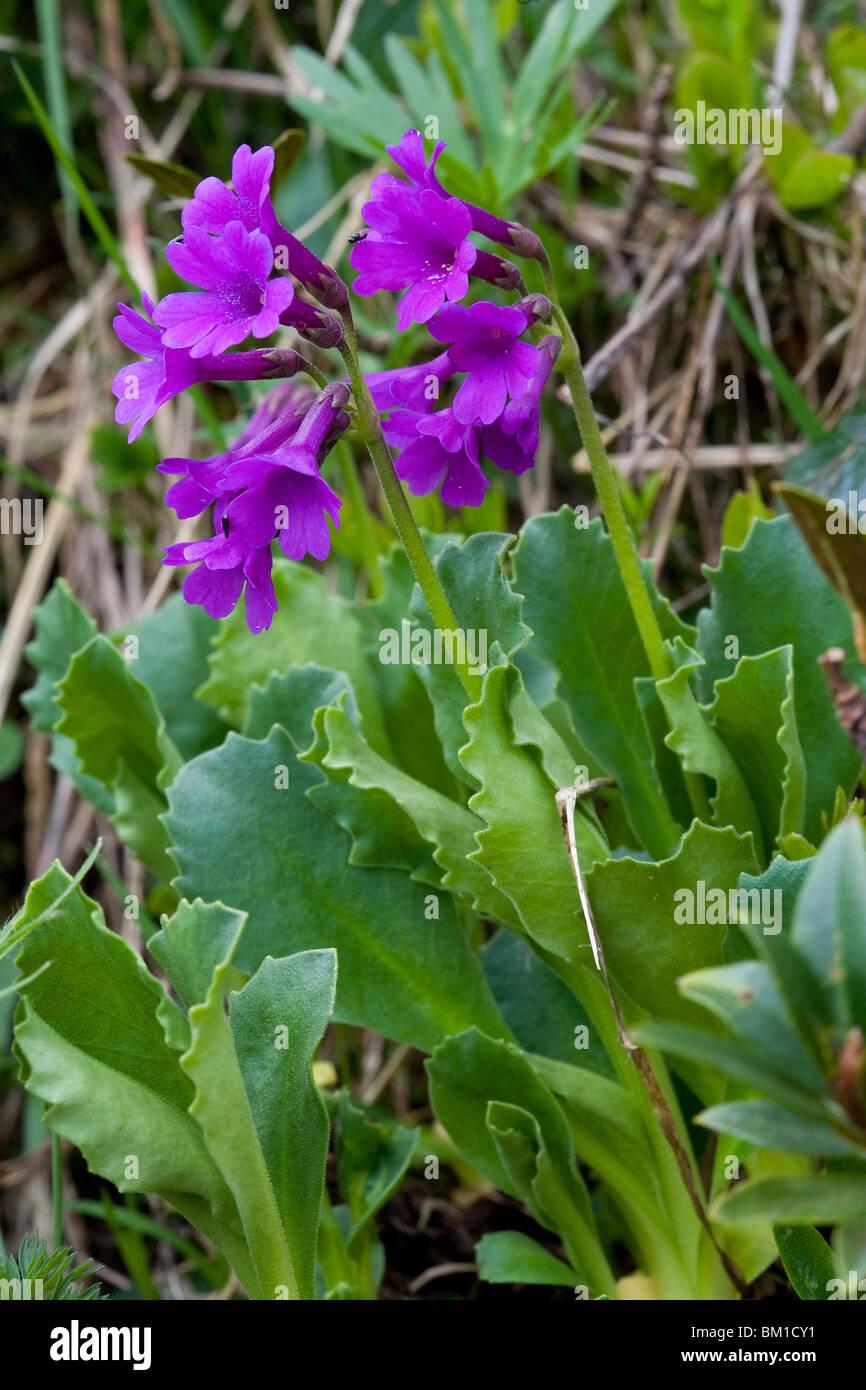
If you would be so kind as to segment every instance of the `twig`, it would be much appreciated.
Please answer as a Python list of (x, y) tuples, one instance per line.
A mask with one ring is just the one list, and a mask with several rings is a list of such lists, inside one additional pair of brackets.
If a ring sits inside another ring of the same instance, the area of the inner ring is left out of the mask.
[(607, 970), (603, 948), (597, 929), (578, 856), (574, 827), (574, 812), (580, 789), (568, 786), (556, 792), (556, 802), (596, 966), (600, 973), (613, 1011), (619, 1042), (634, 1062), (662, 1131), (675, 1156), (681, 1176), (697, 1216), (717, 1253), (729, 1278), (742, 1297), (748, 1293), (748, 1285), (734, 1263), (719, 1245), (707, 1216), (703, 1201), (697, 1187), (691, 1161), (680, 1136), (676, 1120), (649, 1059), (643, 1050), (629, 1035)]

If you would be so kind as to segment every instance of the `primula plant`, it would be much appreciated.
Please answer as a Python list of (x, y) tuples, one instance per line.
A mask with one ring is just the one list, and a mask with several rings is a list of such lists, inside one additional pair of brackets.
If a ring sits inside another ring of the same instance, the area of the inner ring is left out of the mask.
[[(412, 1181), (438, 1199), (446, 1173), (499, 1204), (465, 1261), (482, 1285), (557, 1287), (582, 1300), (741, 1300), (783, 1284), (801, 1299), (856, 1298), (866, 1274), (866, 862), (862, 804), (866, 674), (860, 557), (813, 522), (823, 506), (819, 467), (839, 464), (832, 433), (813, 440), (780, 490), (789, 512), (743, 493), (725, 518), (726, 543), (693, 602), (669, 602), (635, 542), (645, 498), (620, 480), (588, 388), (561, 263), (542, 233), (503, 214), (512, 193), (469, 180), (444, 143), (407, 128), (373, 172), (343, 279), (277, 213), (275, 148), (244, 143), (182, 200), (158, 298), (119, 303), (114, 332), (131, 357), (114, 375), (115, 416), (133, 446), (149, 438), (168, 402), (212, 383), (233, 383), (236, 418), (216, 422), (211, 456), (162, 456), (150, 480), (178, 521), (163, 557), (165, 591), (179, 569), (181, 589), (124, 628), (103, 632), (61, 577), (39, 606), (27, 655), (37, 677), (22, 701), (61, 771), (138, 868), (138, 891), (114, 884), (135, 930), (116, 932), (91, 885), (103, 858), (43, 866), (0, 935), (19, 1080), (60, 1148), (77, 1152), (126, 1239), (163, 1230), (152, 1213), (168, 1208), (200, 1284), (256, 1300), (377, 1299), (387, 1280), (394, 1236), (383, 1220)], [(555, 400), (572, 408), (564, 434), (586, 461), (598, 504), (532, 509), (517, 534), (487, 521), (500, 490), (543, 469), (542, 421)], [(352, 1038), (391, 1047), (383, 1080), (352, 1085)], [(370, 304), (387, 304), (399, 364), (384, 368), (373, 350)], [(419, 1104), (385, 1105), (384, 1086), (417, 1053)]]

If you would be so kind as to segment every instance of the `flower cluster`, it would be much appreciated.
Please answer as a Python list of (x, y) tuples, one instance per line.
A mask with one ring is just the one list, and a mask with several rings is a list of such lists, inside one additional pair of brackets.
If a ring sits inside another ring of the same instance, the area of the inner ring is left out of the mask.
[[(363, 214), (369, 231), (351, 251), (350, 262), (359, 273), (353, 288), (360, 294), (405, 290), (398, 307), (397, 326), (401, 331), (413, 323), (423, 324), (446, 351), (426, 364), (369, 377), (376, 408), (387, 413), (384, 436), (397, 451), (396, 470), (415, 495), (440, 490), (441, 498), (451, 506), (478, 506), (489, 484), (482, 467), (482, 458), (518, 475), (533, 465), (538, 446), (540, 399), (560, 346), (558, 335), (550, 334), (536, 344), (523, 341), (529, 329), (550, 312), (543, 295), (528, 296), (508, 307), (483, 300), (464, 306), (470, 276), (512, 291), (523, 284), (515, 264), (477, 248), (468, 237), (473, 230), (527, 257), (540, 249), (533, 233), (447, 193), (436, 175), (436, 164), (445, 145), (439, 141), (428, 161), (421, 134), (413, 129), (387, 151), (407, 179), (384, 173), (375, 178)], [(463, 376), (450, 405), (434, 411), (444, 381)]]
[[(533, 232), (446, 193), (435, 172), (442, 145), (427, 160), (420, 132), (410, 130), (389, 152), (405, 178), (383, 173), (374, 179), (364, 213), (368, 229), (350, 254), (358, 294), (400, 290), (397, 329), (422, 323), (443, 350), (423, 364), (368, 375), (367, 381), (389, 445), (397, 448), (396, 470), (416, 495), (439, 489), (449, 505), (479, 505), (488, 486), (482, 459), (518, 475), (533, 465), (538, 445), (540, 401), (561, 340), (552, 334), (531, 342), (525, 338), (551, 311), (543, 295), (526, 295), (508, 306), (484, 300), (464, 305), (471, 277), (510, 292), (524, 289), (515, 264), (475, 245), (469, 235), (476, 232), (525, 257), (540, 249)], [(348, 289), (340, 277), (279, 222), (270, 195), (275, 152), (244, 145), (233, 155), (231, 184), (206, 177), (182, 211), (182, 235), (165, 248), (169, 266), (193, 288), (170, 293), (155, 305), (144, 296), (142, 314), (122, 304), (113, 325), (121, 342), (142, 359), (122, 367), (113, 380), (117, 420), (128, 425), (132, 441), (166, 401), (199, 382), (321, 377), (297, 350), (264, 345), (237, 351), (249, 339), (266, 340), (285, 326), (319, 347), (350, 351), (343, 320), (350, 322)], [(341, 503), (320, 472), (333, 443), (351, 423), (350, 387), (340, 380), (319, 390), (284, 379), (262, 399), (249, 422), (227, 452), (205, 460), (168, 458), (158, 468), (174, 478), (165, 500), (183, 520), (210, 512), (212, 535), (167, 546), (164, 564), (195, 566), (183, 583), (183, 595), (217, 619), (231, 612), (243, 594), (248, 627), (254, 634), (269, 627), (277, 607), (271, 572), (274, 540), (290, 559), (327, 558)], [(453, 384), (453, 398), (445, 405), (440, 396)]]
[[(126, 365), (115, 375), (116, 420), (129, 425), (132, 441), (163, 404), (191, 385), (207, 381), (258, 380), (293, 377), (309, 365), (297, 351), (275, 348), (231, 352), (249, 338), (268, 339), (284, 324), (323, 348), (342, 342), (342, 323), (329, 309), (341, 309), (348, 302), (344, 282), (278, 222), (269, 196), (274, 150), (241, 147), (233, 157), (231, 186), (211, 177), (200, 183), (182, 215), (183, 235), (165, 249), (171, 269), (197, 289), (168, 294), (155, 306), (144, 297), (144, 316), (121, 304), (114, 326), (120, 341), (145, 360)], [(273, 540), (291, 559), (326, 558), (330, 548), (329, 522), (338, 527), (340, 500), (321, 476), (321, 466), (334, 441), (349, 425), (348, 389), (338, 382), (320, 392), (286, 381), (271, 389), (228, 452), (207, 460), (169, 458), (159, 465), (160, 471), (177, 477), (165, 499), (181, 519), (211, 511), (213, 535), (168, 546), (163, 563), (195, 566), (182, 585), (184, 596), (216, 618), (227, 616), (244, 594), (247, 625), (256, 634), (269, 626), (277, 606), (271, 574)], [(302, 288), (320, 302), (316, 305), (301, 296)]]

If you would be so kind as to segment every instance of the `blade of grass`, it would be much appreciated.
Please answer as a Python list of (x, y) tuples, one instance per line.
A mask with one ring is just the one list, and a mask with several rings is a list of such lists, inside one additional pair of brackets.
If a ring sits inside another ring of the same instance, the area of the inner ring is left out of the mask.
[(722, 282), (717, 264), (711, 260), (711, 269), (715, 285), (722, 297), (728, 314), (742, 341), (756, 359), (770, 374), (777, 392), (793, 421), (806, 439), (811, 443), (820, 442), (825, 436), (825, 431), (820, 421), (776, 354), (762, 342), (750, 317), (733, 294)]
[(115, 1208), (107, 1191), (103, 1188), (102, 1195), (103, 1215), (128, 1273), (140, 1298), (149, 1301), (160, 1301), (160, 1296), (150, 1272), (148, 1252), (141, 1232), (122, 1225), (117, 1218), (122, 1208)]
[(67, 174), (73, 187), (80, 209), (90, 225), (105, 254), (114, 262), (125, 282), (137, 298), (139, 291), (119, 249), (115, 238), (96, 205), (73, 159), (56, 130), (49, 115), (31, 84), (18, 63), (13, 58), (12, 66), (28, 102), (45, 137), (55, 156)]
[[(220, 1287), (224, 1281), (222, 1261), (211, 1262), (200, 1248), (168, 1226), (133, 1208), (114, 1206), (114, 1216), (117, 1224), (170, 1245), (184, 1258), (195, 1264), (205, 1279), (214, 1287)], [(105, 1212), (101, 1202), (91, 1199), (79, 1199), (68, 1204), (69, 1211), (98, 1219), (105, 1219)]]
[[(37, 29), (43, 52), (42, 60), (44, 84), (48, 109), (59, 138), (68, 149), (72, 147), (72, 128), (61, 51), (62, 35), (58, 0), (36, 0)], [(67, 241), (71, 250), (76, 251), (79, 241), (78, 206), (73, 187), (68, 175), (58, 158), (57, 163), (58, 180), (63, 198)]]

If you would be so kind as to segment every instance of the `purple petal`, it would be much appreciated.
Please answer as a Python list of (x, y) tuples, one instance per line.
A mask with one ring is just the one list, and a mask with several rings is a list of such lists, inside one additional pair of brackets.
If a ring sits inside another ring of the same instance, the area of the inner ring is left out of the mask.
[(453, 410), (456, 417), (461, 423), (468, 424), (476, 422), (490, 424), (502, 413), (507, 397), (505, 380), (501, 371), (494, 367), (473, 372), (465, 379), (458, 391), (453, 404)]
[(185, 579), (182, 589), (185, 600), (191, 604), (200, 604), (213, 619), (225, 618), (234, 609), (240, 596), (244, 581), (243, 571), (239, 565), (236, 569), (212, 571), (201, 565)]

